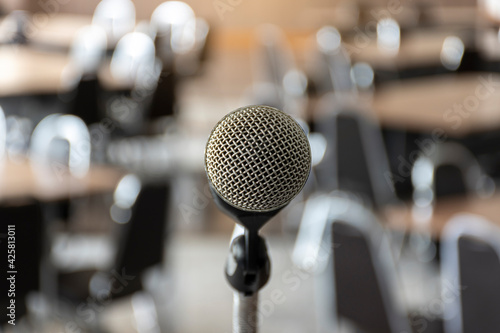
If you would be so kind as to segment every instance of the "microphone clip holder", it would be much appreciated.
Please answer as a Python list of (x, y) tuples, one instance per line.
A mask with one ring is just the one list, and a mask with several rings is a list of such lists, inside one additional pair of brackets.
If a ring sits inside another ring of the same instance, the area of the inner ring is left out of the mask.
[(246, 295), (251, 295), (258, 292), (267, 282), (270, 276), (270, 262), (267, 250), (266, 241), (255, 232), (251, 233), (247, 228), (245, 234), (234, 239), (230, 247), (230, 252), (226, 263), (225, 272), (226, 278), (230, 285), (236, 290)]

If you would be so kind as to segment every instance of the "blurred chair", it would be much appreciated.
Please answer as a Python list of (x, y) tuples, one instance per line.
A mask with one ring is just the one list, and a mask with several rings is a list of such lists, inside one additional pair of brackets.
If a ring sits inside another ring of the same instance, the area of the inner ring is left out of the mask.
[(180, 1), (166, 1), (159, 5), (154, 11), (151, 17), (151, 23), (152, 27), (156, 33), (155, 43), (157, 48), (157, 54), (163, 62), (164, 68), (182, 75), (189, 75), (195, 73), (199, 67), (200, 58), (205, 46), (206, 40), (209, 30), (208, 24), (204, 19), (196, 18), (194, 11), (187, 3)]
[[(86, 240), (81, 242), (72, 241), (83, 235), (68, 235), (61, 237), (52, 249), (52, 259), (59, 271), (59, 296), (63, 301), (68, 301), (74, 306), (78, 306), (90, 296), (96, 299), (104, 299), (108, 302), (113, 299), (131, 295), (141, 291), (149, 292), (154, 297), (159, 291), (146, 288), (144, 276), (155, 267), (161, 267), (164, 260), (166, 229), (167, 204), (169, 199), (169, 186), (165, 183), (142, 185), (139, 179), (134, 175), (129, 174), (121, 179), (114, 193), (112, 206), (110, 210), (111, 218), (116, 222), (115, 229), (111, 238), (105, 236), (106, 241), (102, 241), (103, 236), (85, 235)], [(95, 323), (85, 323), (92, 327), (99, 324), (97, 319)], [(101, 244), (99, 252), (94, 248), (95, 244)]]
[(384, 144), (380, 128), (357, 108), (348, 106), (344, 107), (335, 107), (337, 99), (335, 95), (330, 94), (323, 97), (318, 107), (323, 113), (315, 121), (315, 131), (321, 133), (326, 139), (327, 147), (323, 160), (314, 169), (320, 189), (327, 192), (336, 189), (356, 193), (375, 207), (380, 207), (396, 201), (393, 185), (389, 177), (390, 171)]
[(156, 64), (155, 51), (155, 47), (151, 38), (146, 34), (138, 32), (130, 32), (120, 39), (113, 54), (110, 66), (111, 73), (114, 79), (127, 85), (134, 86), (145, 81), (148, 75), (154, 74)]
[(461, 214), (452, 218), (444, 228), (441, 239), (442, 303), (444, 307), (444, 327), (446, 333), (491, 332), (498, 332), (500, 328), (500, 318), (497, 313), (500, 306), (500, 228), (481, 217), (470, 214)]
[(118, 43), (113, 54), (110, 66), (111, 75), (114, 80), (123, 86), (123, 90), (113, 91), (108, 99), (108, 104), (107, 111), (111, 118), (117, 121), (125, 132), (131, 134), (138, 134), (142, 129), (153, 94), (157, 87), (162, 65), (155, 55), (155, 47), (153, 41), (148, 35), (138, 32), (133, 32), (124, 36)]
[(292, 51), (283, 32), (278, 26), (268, 24), (259, 26), (257, 33), (258, 48), (257, 61), (257, 80), (254, 84), (251, 91), (253, 103), (268, 105), (282, 110), (298, 118), (303, 117), (307, 100), (306, 96), (308, 81), (306, 75), (296, 66)]
[(432, 217), (435, 204), (437, 199), (454, 195), (468, 195), (473, 194), (487, 196), (494, 192), (495, 184), (483, 171), (473, 155), (464, 147), (456, 143), (450, 142), (436, 144), (430, 147), (430, 151), (421, 154), (415, 162), (411, 173), (413, 188), (413, 205), (412, 212), (416, 222), (420, 224), (421, 232), (410, 236), (411, 244), (419, 259), (423, 261), (429, 261), (439, 254), (437, 247), (439, 243), (434, 243), (431, 238), (428, 222)]
[[(44, 250), (44, 244), (46, 232), (42, 214), (39, 203), (29, 198), (25, 200), (14, 202), (3, 202), (0, 208), (0, 221), (2, 221), (2, 234), (0, 234), (0, 246), (5, 254), (5, 264), (0, 285), (5, 292), (5, 294), (1, 299), (0, 303), (3, 309), (7, 308), (9, 300), (6, 293), (9, 288), (8, 282), (6, 279), (8, 275), (7, 262), (7, 240), (8, 242), (7, 226), (11, 225), (15, 226), (15, 257), (14, 268), (9, 270), (16, 271), (15, 290), (15, 304), (16, 324), (19, 325), (24, 315), (29, 314), (29, 309), (27, 303), (27, 297), (31, 292), (41, 292), (41, 274), (46, 271), (42, 267), (42, 254)], [(3, 315), (0, 321), (0, 326), (11, 318)]]
[(0, 105), (0, 164), (3, 163), (6, 157), (7, 153), (7, 138), (8, 130), (6, 117), (2, 107)]
[[(46, 117), (35, 127), (31, 139), (29, 158), (34, 170), (38, 177), (37, 181), (46, 182), (50, 187), (52, 180), (63, 177), (67, 174), (80, 178), (85, 176), (89, 170), (91, 153), (90, 146), (90, 136), (86, 125), (81, 119), (73, 115), (52, 114)], [(63, 141), (67, 144), (67, 149), (54, 149), (54, 144), (61, 146)]]
[(71, 113), (79, 117), (88, 125), (99, 122), (102, 118), (99, 102), (100, 92), (101, 89), (97, 77), (97, 73), (103, 62), (106, 53), (107, 45), (107, 39), (105, 31), (97, 25), (90, 25), (80, 29), (73, 41), (70, 53), (70, 65), (78, 71), (80, 79), (72, 94), (74, 96), (71, 103)]
[[(69, 115), (54, 114), (46, 117), (36, 126), (31, 137), (29, 155), (31, 165), (37, 181), (40, 185), (49, 188), (60, 182), (67, 177), (74, 177), (81, 178), (87, 175), (90, 166), (91, 152), (90, 134), (84, 122), (79, 118), (73, 115)], [(62, 220), (65, 224), (71, 216), (71, 207), (72, 201), (70, 197), (56, 202), (44, 203), (43, 207), (48, 220)]]
[(150, 107), (149, 120), (155, 120), (161, 117), (174, 115), (176, 106), (176, 86), (178, 79), (199, 73), (206, 51), (207, 39), (210, 29), (208, 24), (204, 19), (196, 17), (192, 8), (186, 3), (179, 1), (167, 1), (160, 4), (153, 12), (151, 18), (151, 27), (155, 34), (156, 53), (163, 64), (163, 69)]
[(316, 298), (321, 332), (338, 331), (342, 319), (346, 319), (360, 331), (367, 332), (413, 332), (430, 332), (439, 328), (439, 323), (429, 323), (426, 328), (419, 325), (421, 321), (409, 317), (404, 303), (390, 243), (384, 230), (374, 214), (362, 204), (345, 194), (338, 192), (327, 195), (323, 194), (310, 198), (307, 202), (293, 255), (294, 262), (298, 267), (317, 274), (317, 290)]
[(196, 19), (194, 11), (187, 3), (180, 1), (167, 1), (160, 4), (153, 12), (151, 18), (151, 23), (156, 32), (155, 41), (157, 48), (157, 53), (162, 61), (166, 69), (174, 70), (175, 54), (187, 53), (194, 45), (195, 41), (195, 33)]
[(494, 189), (494, 183), (482, 170), (479, 164), (471, 152), (464, 147), (456, 143), (449, 142), (437, 144), (431, 147), (431, 151), (427, 153), (423, 153), (415, 162), (412, 171), (412, 181), (414, 189), (413, 198), (414, 204), (419, 207), (432, 206), (435, 202), (436, 198), (452, 195), (459, 195), (472, 194), (487, 195), (493, 193)]
[(15, 10), (3, 18), (0, 24), (0, 45), (5, 44), (25, 44), (27, 41), (26, 30), (26, 26), (28, 22), (29, 18), (28, 14), (24, 11), (19, 10)]
[(133, 2), (129, 0), (101, 0), (95, 10), (93, 16), (92, 24), (101, 27), (106, 32), (108, 45), (110, 48), (114, 47), (119, 40), (126, 34), (133, 31), (136, 21), (136, 15), (135, 6)]
[(333, 91), (338, 94), (344, 94), (351, 91), (356, 88), (353, 84), (350, 73), (351, 69), (351, 61), (349, 55), (343, 47), (341, 35), (337, 29), (331, 26), (324, 26), (316, 34), (316, 44), (318, 52), (317, 59), (319, 60), (314, 62), (315, 64), (314, 72), (316, 93), (323, 93)]

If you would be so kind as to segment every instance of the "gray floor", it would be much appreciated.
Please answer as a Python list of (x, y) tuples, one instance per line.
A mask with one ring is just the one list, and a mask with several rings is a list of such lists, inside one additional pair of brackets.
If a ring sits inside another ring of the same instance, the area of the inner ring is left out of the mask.
[[(186, 333), (197, 332), (231, 332), (232, 291), (226, 282), (223, 273), (223, 269), (228, 250), (228, 244), (230, 236), (186, 235), (180, 235), (174, 239), (172, 246), (172, 270), (174, 274), (174, 281), (175, 295), (171, 301), (176, 304), (174, 314), (177, 331)], [(294, 269), (290, 259), (292, 240), (281, 237), (269, 237), (268, 243), (272, 264), (272, 274), (269, 283), (265, 286), (260, 295), (260, 311), (259, 316), (262, 320), (261, 332), (312, 332), (315, 328), (313, 306), (313, 278)]]

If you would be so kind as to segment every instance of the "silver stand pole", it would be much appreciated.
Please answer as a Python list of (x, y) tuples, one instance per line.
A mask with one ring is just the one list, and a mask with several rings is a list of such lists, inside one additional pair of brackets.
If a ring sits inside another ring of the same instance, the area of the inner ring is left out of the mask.
[(233, 298), (233, 333), (258, 333), (258, 292), (256, 292), (251, 295), (247, 296), (243, 293), (239, 292), (235, 292)]

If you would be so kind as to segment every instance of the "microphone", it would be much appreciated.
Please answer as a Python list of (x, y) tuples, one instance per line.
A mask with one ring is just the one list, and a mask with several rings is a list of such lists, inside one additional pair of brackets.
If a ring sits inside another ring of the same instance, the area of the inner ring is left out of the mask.
[(241, 311), (245, 313), (244, 317), (252, 323), (234, 323), (234, 332), (255, 331), (256, 317), (247, 311), (256, 312), (256, 306), (249, 306), (247, 298), (256, 294), (260, 288), (264, 286), (269, 277), (270, 265), (265, 242), (258, 234), (260, 228), (290, 202), (303, 188), (310, 172), (311, 164), (311, 152), (308, 140), (302, 128), (292, 117), (277, 109), (267, 106), (254, 105), (240, 108), (228, 114), (215, 126), (210, 135), (205, 150), (205, 169), (214, 200), (220, 209), (245, 228), (245, 234), (233, 240), (226, 266), (226, 278), (233, 288), (240, 292), (240, 299), (235, 298), (235, 320), (243, 321)]
[(301, 191), (308, 177), (311, 165), (311, 153), (308, 139), (300, 126), (292, 117), (277, 109), (267, 106), (248, 106), (237, 109), (225, 116), (212, 130), (205, 149), (205, 168), (210, 186), (215, 193), (218, 204), (241, 224), (247, 228), (258, 229), (285, 206)]

